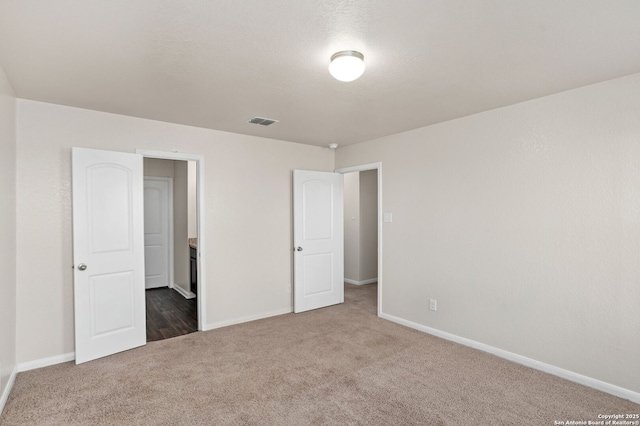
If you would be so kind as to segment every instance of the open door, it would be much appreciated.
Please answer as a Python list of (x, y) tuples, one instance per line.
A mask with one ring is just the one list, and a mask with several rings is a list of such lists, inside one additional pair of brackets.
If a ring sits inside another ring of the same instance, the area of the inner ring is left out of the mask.
[(344, 302), (343, 191), (343, 175), (336, 173), (294, 170), (293, 174), (294, 236), (294, 312), (298, 313)]
[(144, 265), (143, 180), (142, 155), (80, 148), (73, 147), (72, 154), (74, 276), (75, 334), (75, 357), (78, 364), (146, 344)]

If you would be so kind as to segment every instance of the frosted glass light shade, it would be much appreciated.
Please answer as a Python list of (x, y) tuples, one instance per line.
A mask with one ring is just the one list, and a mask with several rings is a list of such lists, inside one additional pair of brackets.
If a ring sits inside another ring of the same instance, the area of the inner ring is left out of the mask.
[(329, 70), (330, 74), (339, 81), (348, 82), (355, 80), (361, 76), (365, 70), (364, 57), (360, 52), (354, 51), (341, 51), (332, 55)]

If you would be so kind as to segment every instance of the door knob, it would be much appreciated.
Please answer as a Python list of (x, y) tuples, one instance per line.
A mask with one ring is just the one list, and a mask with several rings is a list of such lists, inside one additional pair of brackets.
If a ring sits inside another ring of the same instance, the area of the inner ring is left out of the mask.
[(303, 248), (299, 246), (295, 249), (298, 251), (302, 251), (303, 249)]
[(78, 265), (78, 270), (83, 271), (87, 269), (87, 265), (83, 263), (82, 263)]

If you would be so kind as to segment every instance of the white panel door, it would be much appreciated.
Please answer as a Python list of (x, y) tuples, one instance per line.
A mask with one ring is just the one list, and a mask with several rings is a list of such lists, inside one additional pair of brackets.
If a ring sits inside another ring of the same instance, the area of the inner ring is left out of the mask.
[(343, 235), (343, 175), (336, 173), (294, 170), (293, 174), (294, 234), (294, 313), (303, 312), (344, 302), (344, 258)]
[(146, 289), (170, 286), (170, 243), (171, 217), (170, 210), (172, 206), (172, 180), (168, 178), (162, 178), (144, 177), (144, 231), (145, 285)]
[(74, 258), (75, 356), (77, 364), (146, 344), (144, 277), (143, 172), (142, 155), (78, 148), (72, 148), (73, 224)]

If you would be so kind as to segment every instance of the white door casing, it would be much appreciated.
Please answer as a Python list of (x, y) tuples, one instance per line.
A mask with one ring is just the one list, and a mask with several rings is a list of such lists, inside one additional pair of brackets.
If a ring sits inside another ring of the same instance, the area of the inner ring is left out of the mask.
[(293, 170), (294, 261), (294, 312), (298, 313), (344, 302), (343, 194), (343, 175), (338, 173), (297, 170)]
[(164, 287), (172, 287), (171, 267), (172, 261), (171, 251), (172, 243), (172, 200), (173, 182), (171, 178), (144, 177), (144, 243), (145, 249), (144, 253), (145, 265), (145, 289)]
[(143, 345), (146, 341), (144, 278), (143, 172), (142, 155), (73, 147), (72, 152), (74, 274), (75, 336), (75, 356), (77, 364)]

